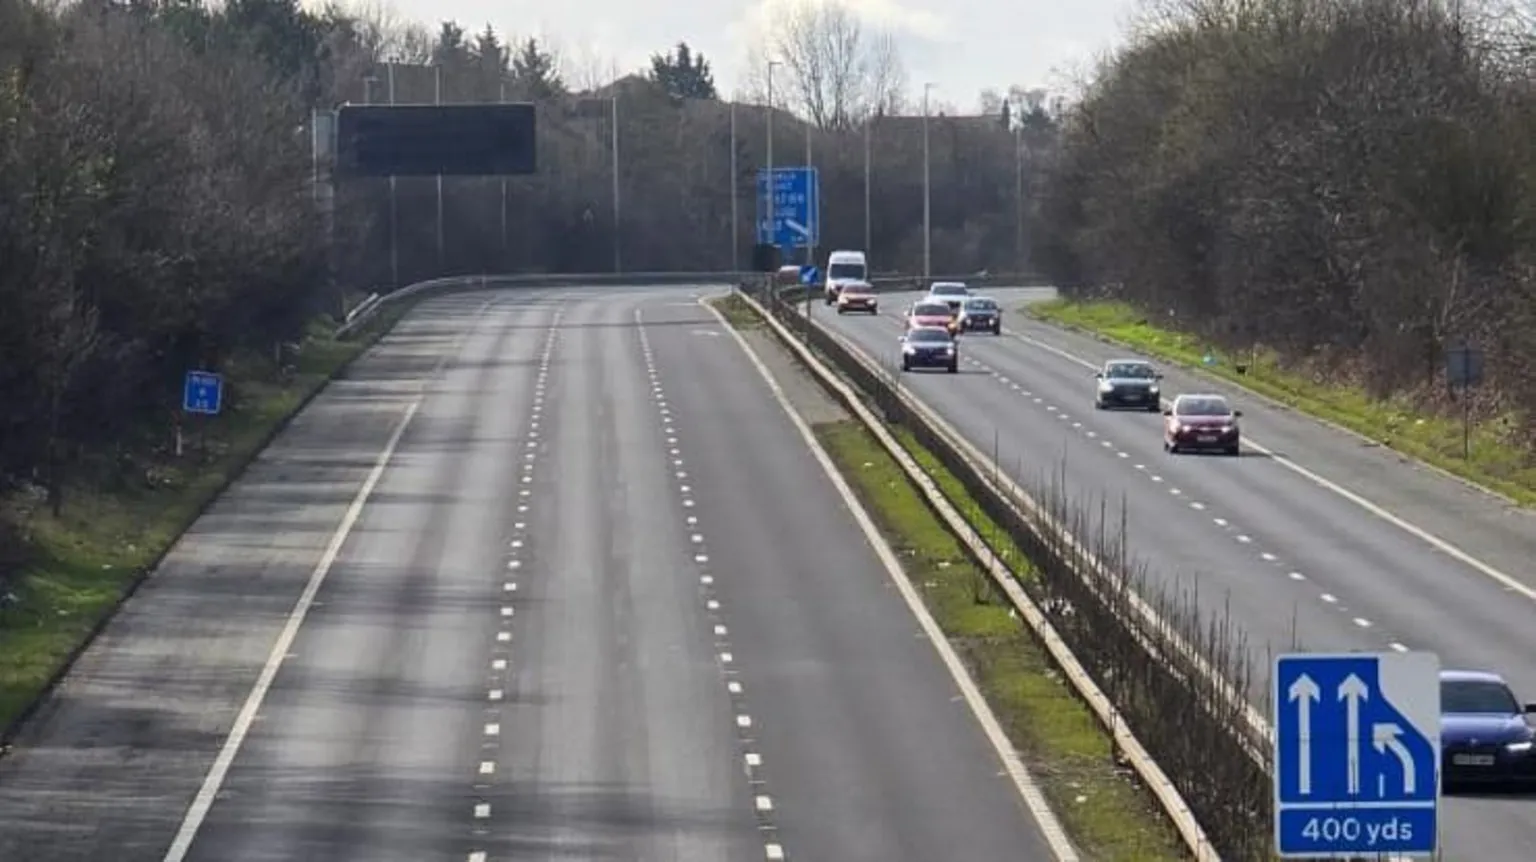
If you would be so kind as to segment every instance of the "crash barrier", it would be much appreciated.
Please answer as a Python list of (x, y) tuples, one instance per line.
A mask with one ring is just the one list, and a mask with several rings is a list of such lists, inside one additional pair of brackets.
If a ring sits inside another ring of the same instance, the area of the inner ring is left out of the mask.
[[(1003, 592), (1026, 597), (1084, 673), (1105, 702), (1078, 688), (1118, 741), (1121, 752), (1164, 806), (1199, 859), (1270, 860), (1270, 810), (1272, 789), (1268, 771), (1270, 745), (1265, 721), (1250, 704), (1251, 674), (1247, 645), (1225, 620), (1201, 619), (1194, 591), (1176, 592), (1156, 588), (1126, 553), (1123, 528), (1113, 532), (1103, 504), (1096, 513), (1068, 498), (1065, 470), (1027, 492), (923, 405), (903, 391), (897, 367), (883, 367), (799, 312), (798, 289), (779, 291), (760, 278), (741, 289), (783, 329), (782, 336), (812, 352), (846, 379), (885, 424), (905, 429), (957, 478), (982, 511), (1036, 567), (1027, 579), (1004, 574)], [(1028, 620), (1032, 611), (1016, 602), (1016, 609)], [(1138, 747), (1146, 753), (1141, 763), (1133, 754)]]
[[(336, 334), (338, 338), (346, 338), (358, 332), (386, 308), (423, 296), (492, 288), (539, 288), (595, 286), (646, 286), (706, 284), (735, 285), (748, 278), (767, 278), (757, 273), (727, 272), (595, 273), (549, 274), (481, 274), (436, 278), (412, 284), (391, 292), (375, 292), (349, 312)], [(1040, 281), (1035, 276), (1011, 274), (919, 277), (900, 274), (878, 274), (869, 280), (877, 292), (895, 292), (916, 290), (932, 280), (957, 280), (980, 286), (1031, 283)]]

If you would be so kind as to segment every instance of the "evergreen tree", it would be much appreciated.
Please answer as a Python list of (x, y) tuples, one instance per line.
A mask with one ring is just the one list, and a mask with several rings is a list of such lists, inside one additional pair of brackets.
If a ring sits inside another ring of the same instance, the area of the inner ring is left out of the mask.
[(514, 85), (523, 97), (532, 100), (549, 99), (565, 94), (565, 85), (559, 73), (554, 55), (542, 49), (535, 38), (530, 38), (519, 47), (511, 62), (511, 69)]
[(675, 99), (692, 99), (717, 100), (718, 96), (709, 63), (701, 54), (695, 55), (686, 42), (679, 42), (675, 50), (666, 54), (656, 54), (652, 55), (650, 78)]

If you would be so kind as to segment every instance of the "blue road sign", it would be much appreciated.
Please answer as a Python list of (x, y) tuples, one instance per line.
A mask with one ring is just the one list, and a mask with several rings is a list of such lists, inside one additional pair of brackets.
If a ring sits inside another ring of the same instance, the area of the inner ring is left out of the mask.
[(757, 243), (771, 244), (781, 248), (816, 248), (819, 244), (820, 212), (819, 189), (819, 175), (816, 168), (809, 167), (791, 167), (773, 169), (772, 196), (773, 218), (769, 219), (769, 196), (770, 192), (769, 171), (759, 169), (757, 177)]
[(1440, 716), (1439, 659), (1432, 652), (1372, 654), (1293, 654), (1279, 656), (1273, 672), (1275, 833), (1276, 850), (1282, 858), (1429, 856), (1437, 852), (1440, 787)]
[(799, 276), (800, 283), (804, 285), (812, 285), (817, 283), (820, 278), (820, 271), (815, 265), (804, 265), (800, 267)]
[(185, 377), (183, 400), (183, 410), (188, 413), (216, 415), (221, 411), (223, 381), (222, 376), (215, 373), (200, 371), (189, 371)]

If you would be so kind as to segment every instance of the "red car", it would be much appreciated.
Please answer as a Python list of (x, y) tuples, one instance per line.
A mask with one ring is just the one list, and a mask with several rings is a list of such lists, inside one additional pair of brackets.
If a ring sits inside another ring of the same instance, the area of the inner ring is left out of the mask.
[(957, 327), (956, 316), (947, 304), (941, 301), (932, 301), (924, 300), (916, 303), (909, 310), (907, 316), (907, 331), (923, 327), (933, 327), (942, 328), (954, 334)]
[(1217, 451), (1234, 456), (1240, 455), (1240, 429), (1237, 421), (1242, 415), (1241, 411), (1232, 409), (1225, 396), (1205, 394), (1185, 394), (1177, 397), (1170, 408), (1164, 411), (1164, 450), (1173, 454), (1192, 451)]

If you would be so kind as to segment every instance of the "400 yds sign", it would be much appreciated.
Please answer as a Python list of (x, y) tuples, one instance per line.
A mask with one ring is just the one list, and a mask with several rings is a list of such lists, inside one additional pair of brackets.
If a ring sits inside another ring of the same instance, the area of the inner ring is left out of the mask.
[(1304, 820), (1299, 830), (1300, 835), (1308, 841), (1322, 845), (1345, 843), (1355, 847), (1389, 849), (1415, 843), (1415, 829), (1427, 827), (1433, 833), (1433, 823), (1415, 823), (1415, 817), (1394, 816), (1384, 820), (1349, 813), (1336, 815), (1309, 814), (1300, 819)]

